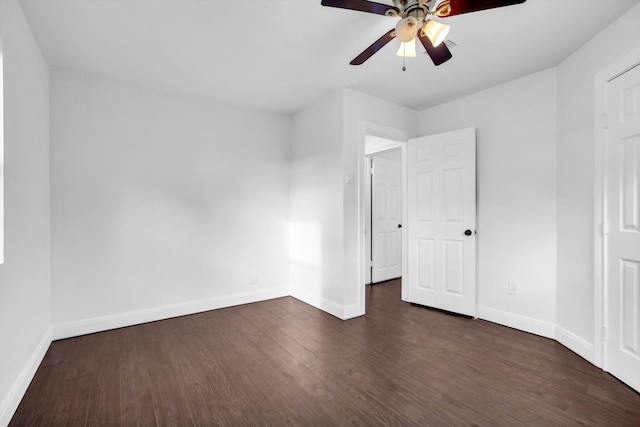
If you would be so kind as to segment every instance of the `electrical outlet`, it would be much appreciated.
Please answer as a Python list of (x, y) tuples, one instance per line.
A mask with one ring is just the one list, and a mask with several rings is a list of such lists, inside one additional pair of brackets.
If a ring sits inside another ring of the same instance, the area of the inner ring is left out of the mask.
[(250, 274), (250, 284), (254, 285), (258, 284), (258, 276), (256, 274), (252, 274), (251, 276)]
[(518, 286), (517, 282), (513, 281), (508, 281), (508, 293), (511, 295), (517, 295), (518, 293)]

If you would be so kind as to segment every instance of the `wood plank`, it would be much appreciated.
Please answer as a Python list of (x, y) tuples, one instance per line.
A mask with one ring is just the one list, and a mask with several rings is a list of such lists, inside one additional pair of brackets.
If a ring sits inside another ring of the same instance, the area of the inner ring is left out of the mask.
[(121, 389), (120, 380), (120, 351), (115, 351), (110, 353), (102, 353), (97, 356), (98, 367), (91, 379), (90, 401), (89, 401), (86, 424), (87, 427), (106, 427), (119, 426), (121, 422), (121, 402), (120, 393)]
[(149, 427), (157, 427), (157, 423), (151, 391), (151, 385), (145, 368), (147, 357), (153, 357), (144, 352), (144, 347), (148, 329), (143, 325), (123, 329), (123, 347), (120, 365), (120, 373), (119, 377), (120, 387), (120, 418), (122, 426)]
[(273, 425), (284, 426), (317, 425), (476, 425), (480, 426), (547, 425), (594, 425), (640, 426), (640, 395), (556, 342), (488, 322), (473, 320), (401, 302), (399, 280), (367, 287), (367, 316), (344, 322), (290, 297), (191, 315), (61, 341), (53, 342), (9, 426), (179, 426)]

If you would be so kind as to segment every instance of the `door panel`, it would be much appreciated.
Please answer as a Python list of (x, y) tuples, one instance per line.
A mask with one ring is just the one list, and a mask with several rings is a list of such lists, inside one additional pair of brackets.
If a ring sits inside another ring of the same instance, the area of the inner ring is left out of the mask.
[(464, 296), (464, 244), (460, 241), (456, 241), (444, 240), (445, 250), (445, 268), (444, 291), (445, 293)]
[(444, 209), (445, 215), (444, 220), (448, 223), (461, 223), (464, 218), (463, 182), (463, 169), (451, 169), (444, 171)]
[(416, 191), (421, 196), (416, 199), (417, 207), (417, 219), (423, 223), (432, 223), (434, 220), (434, 206), (433, 202), (434, 198), (433, 196), (434, 188), (434, 172), (429, 171), (427, 172), (417, 172), (417, 186)]
[(373, 238), (372, 269), (372, 282), (376, 283), (400, 277), (402, 273), (402, 265), (401, 254), (402, 248), (401, 217), (401, 199), (402, 195), (401, 188), (401, 162), (381, 157), (373, 157), (373, 209), (372, 234)]
[(417, 252), (418, 263), (417, 268), (417, 288), (432, 291), (434, 290), (435, 276), (435, 271), (433, 267), (435, 264), (435, 239), (419, 238), (418, 237), (417, 242), (418, 247)]
[[(443, 134), (425, 137), (409, 141), (408, 158), (408, 214), (409, 222), (407, 231), (408, 245), (408, 277), (409, 301), (458, 313), (476, 316), (475, 244), (476, 208), (475, 129), (470, 128)], [(470, 235), (464, 235), (467, 229), (472, 231)]]
[(622, 260), (621, 264), (622, 270), (621, 276), (622, 280), (621, 288), (622, 292), (621, 299), (622, 303), (621, 326), (621, 348), (636, 358), (640, 355), (639, 347), (640, 341), (640, 328), (638, 322), (640, 318), (640, 287), (639, 283), (640, 277), (639, 271), (640, 262), (627, 260)]
[(608, 224), (608, 235), (605, 235), (606, 253), (606, 301), (605, 326), (609, 332), (606, 337), (605, 348), (605, 369), (640, 392), (640, 65), (608, 82), (606, 89), (606, 112), (608, 119), (608, 127), (605, 131), (605, 144), (607, 164), (606, 211), (605, 220)]

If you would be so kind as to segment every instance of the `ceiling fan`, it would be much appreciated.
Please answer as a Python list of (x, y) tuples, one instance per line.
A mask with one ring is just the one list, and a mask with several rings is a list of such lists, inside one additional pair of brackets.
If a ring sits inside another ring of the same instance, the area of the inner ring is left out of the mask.
[(400, 18), (395, 28), (386, 33), (350, 62), (351, 65), (361, 65), (379, 50), (396, 37), (402, 41), (398, 56), (415, 56), (415, 41), (416, 37), (420, 40), (426, 51), (436, 66), (441, 65), (453, 56), (444, 42), (450, 26), (441, 23), (429, 17), (446, 18), (452, 16), (494, 8), (523, 3), (527, 0), (445, 0), (438, 2), (434, 0), (393, 0), (393, 6), (365, 0), (322, 0), (321, 5), (326, 6), (353, 10)]

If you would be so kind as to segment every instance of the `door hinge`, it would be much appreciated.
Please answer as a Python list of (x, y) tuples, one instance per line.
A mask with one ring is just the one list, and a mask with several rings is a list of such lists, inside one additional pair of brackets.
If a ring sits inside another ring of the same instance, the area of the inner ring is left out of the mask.
[(603, 221), (601, 224), (601, 231), (603, 236), (607, 236), (609, 233), (609, 225), (608, 221)]
[(373, 260), (370, 260), (369, 263), (369, 267), (373, 267)]
[(603, 129), (608, 129), (608, 117), (605, 113), (603, 116)]

